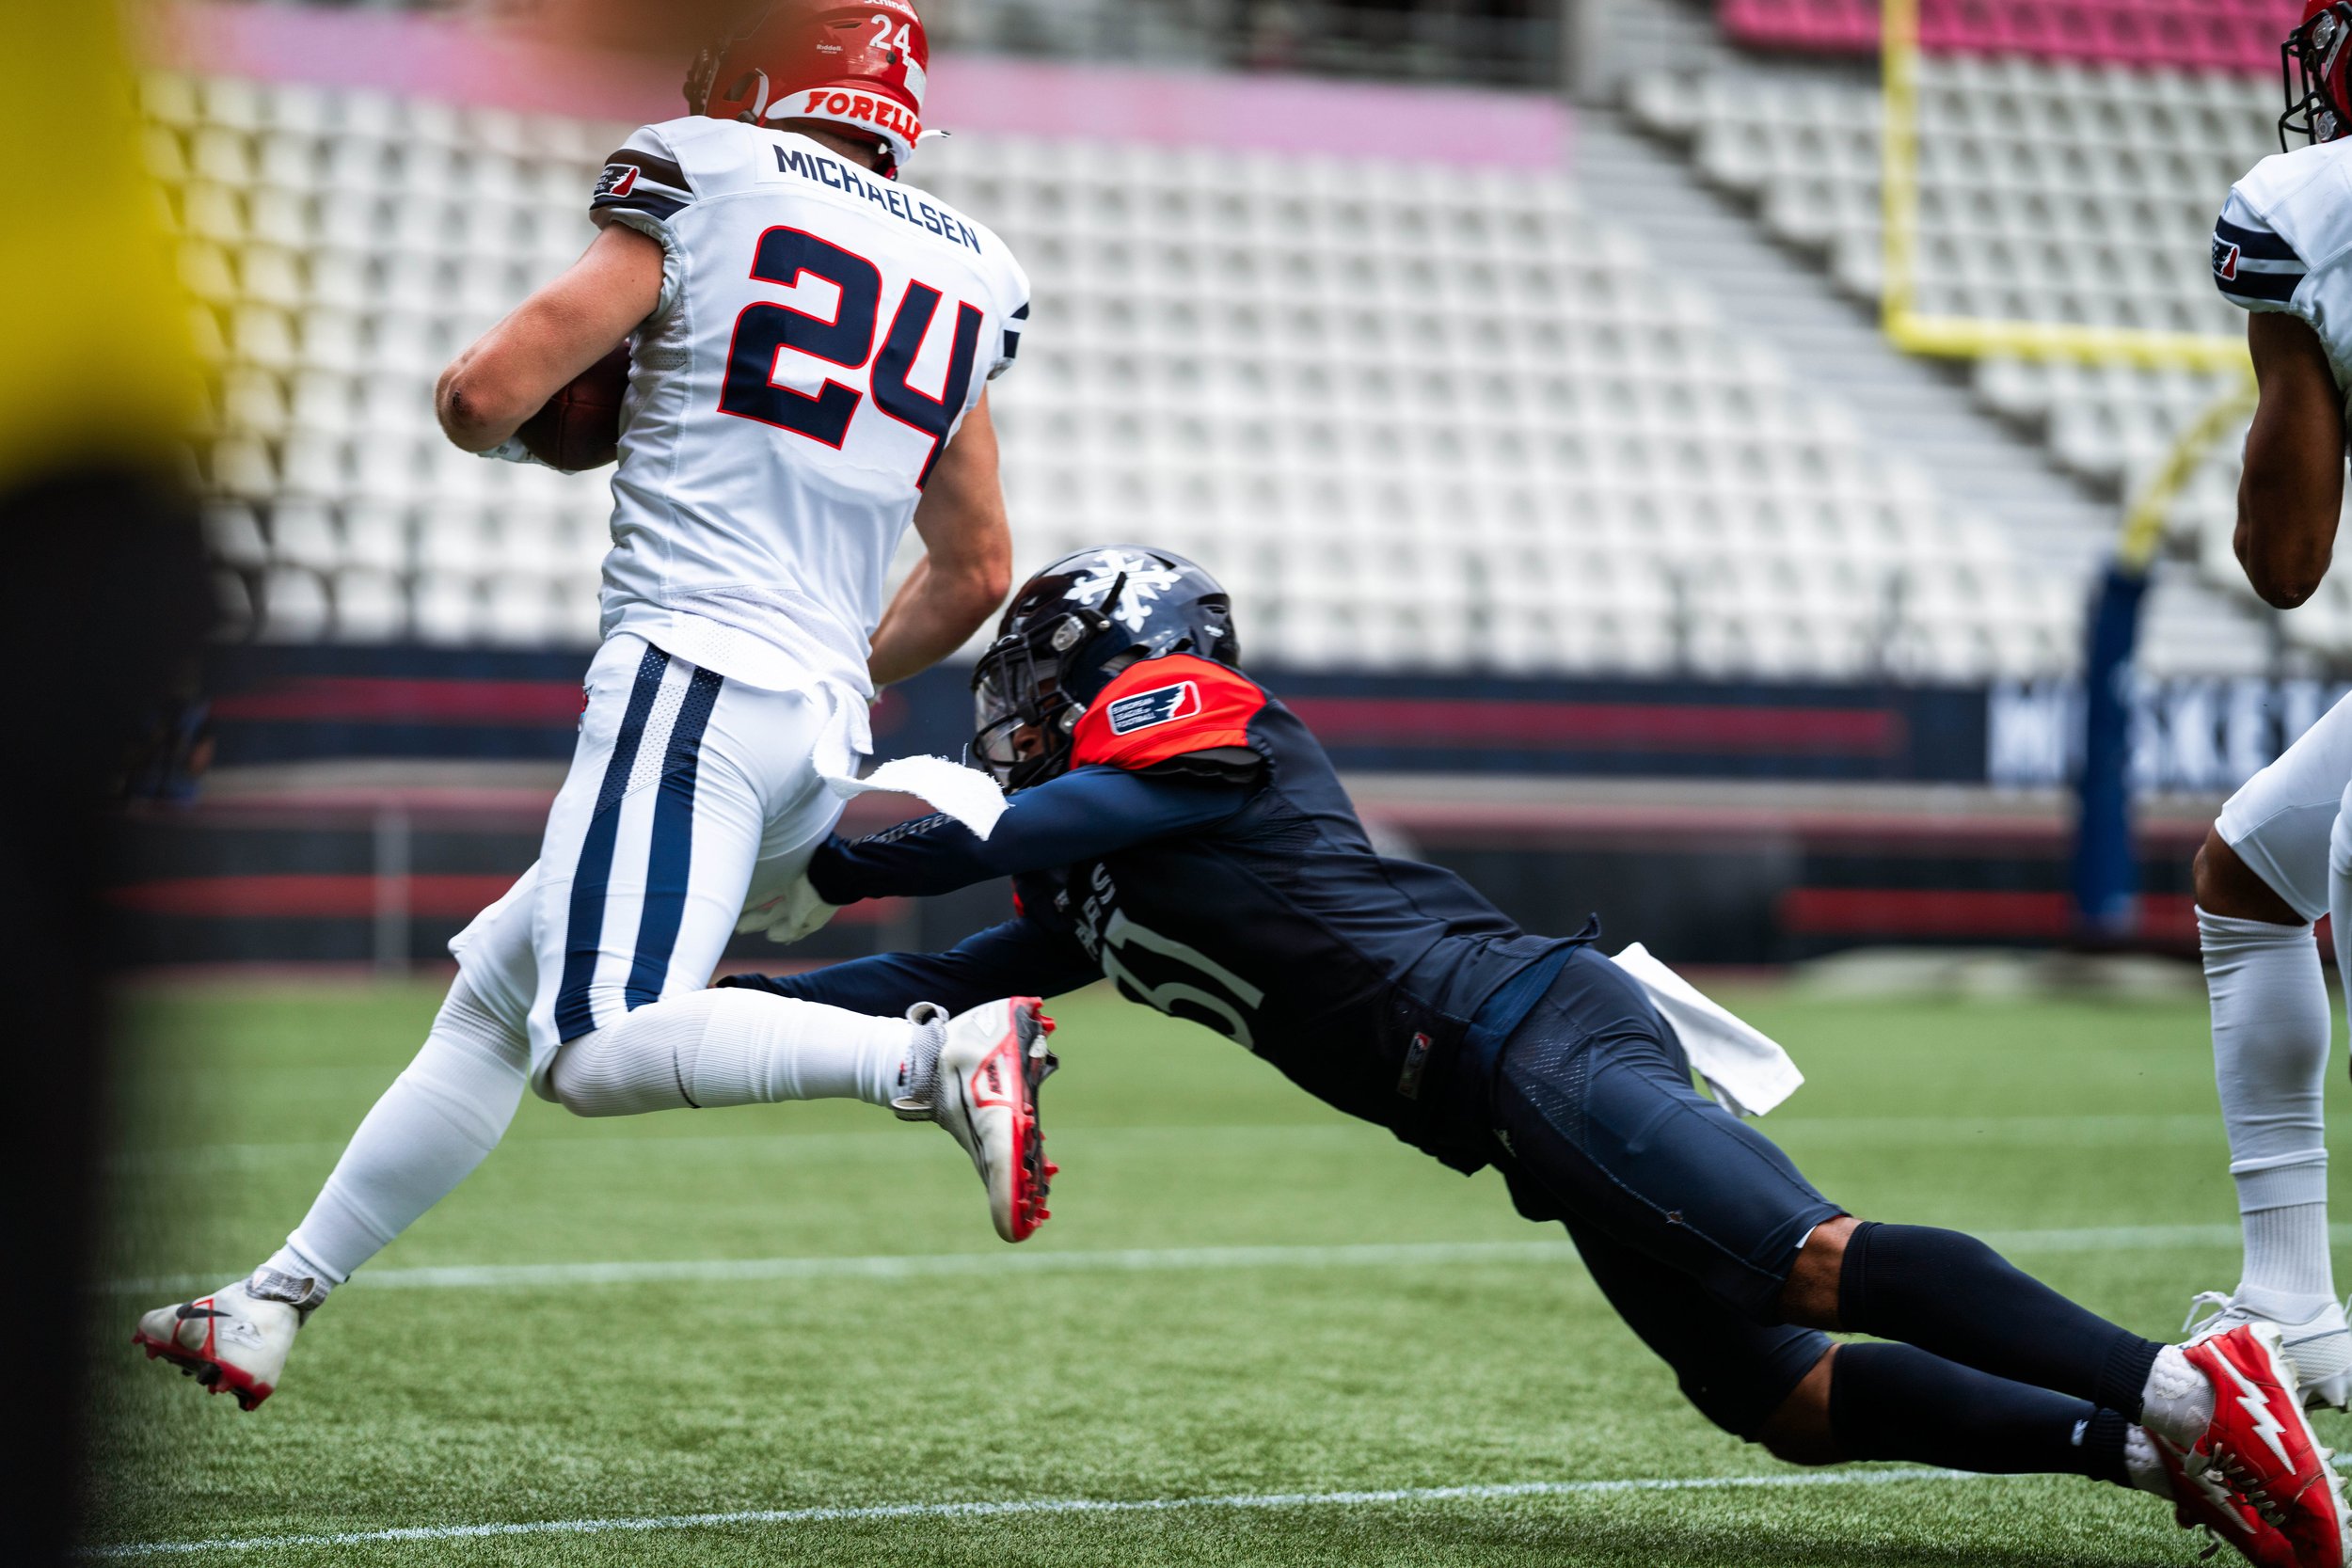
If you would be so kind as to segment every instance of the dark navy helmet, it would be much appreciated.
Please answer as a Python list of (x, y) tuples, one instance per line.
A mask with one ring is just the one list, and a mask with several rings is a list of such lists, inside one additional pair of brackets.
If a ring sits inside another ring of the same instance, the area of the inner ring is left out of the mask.
[(1070, 767), (1073, 731), (1088, 706), (1116, 674), (1138, 660), (1184, 652), (1232, 666), (1239, 658), (1227, 591), (1203, 568), (1174, 553), (1139, 545), (1089, 548), (1062, 558), (1030, 578), (1016, 592), (993, 643), (975, 671), (976, 721), (973, 755), (1009, 790), (1027, 787), (1058, 776)]

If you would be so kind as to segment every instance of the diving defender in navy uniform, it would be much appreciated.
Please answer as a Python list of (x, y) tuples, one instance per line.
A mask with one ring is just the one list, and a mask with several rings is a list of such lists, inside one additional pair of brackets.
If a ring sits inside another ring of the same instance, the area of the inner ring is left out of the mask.
[[(1022, 587), (977, 673), (977, 754), (1012, 796), (988, 838), (944, 816), (821, 847), (808, 868), (796, 936), (857, 899), (934, 895), (1009, 875), (1017, 916), (942, 954), (880, 956), (797, 976), (725, 981), (879, 1016), (928, 1000), (954, 1011), (1005, 994), (1057, 995), (1108, 976), (1125, 997), (1229, 1035), (1328, 1104), (1380, 1125), (1459, 1171), (1497, 1165), (1524, 1216), (1564, 1224), (1608, 1298), (1710, 1420), (1795, 1464), (1895, 1459), (1974, 1471), (2072, 1473), (2151, 1491), (2260, 1564), (2344, 1567), (2343, 1486), (2307, 1421), (2277, 1330), (2254, 1323), (2180, 1348), (2140, 1338), (2066, 1300), (1968, 1235), (1857, 1220), (1813, 1187), (1777, 1147), (1694, 1087), (1685, 1049), (1640, 984), (1592, 945), (1597, 927), (1567, 940), (1526, 934), (1451, 872), (1375, 854), (1322, 747), (1292, 711), (1241, 672), (1228, 596), (1204, 570), (1165, 551), (1125, 546), (1069, 556)], [(1900, 1342), (1833, 1346), (1837, 1329)]]

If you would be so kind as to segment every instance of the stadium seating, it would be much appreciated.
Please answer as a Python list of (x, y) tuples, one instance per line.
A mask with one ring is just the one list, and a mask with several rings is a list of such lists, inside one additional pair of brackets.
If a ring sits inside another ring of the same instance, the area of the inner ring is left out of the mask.
[[(2062, 671), (2074, 661), (2079, 588), (2025, 571), (2001, 531), (1948, 511), (1622, 236), (1581, 212), (1573, 186), (1450, 167), (972, 135), (927, 150), (923, 180), (998, 228), (1031, 268), (1040, 308), (1020, 371), (998, 389), (1008, 481), (1025, 569), (1072, 546), (1126, 536), (1192, 552), (1233, 584), (1257, 656), (1297, 666), (1966, 679)], [(607, 509), (604, 480), (482, 461), (449, 449), (432, 426), (430, 382), (452, 355), (586, 243), (585, 198), (596, 166), (628, 128), (286, 85), (156, 77), (147, 96), (152, 160), (167, 183), (220, 395), (203, 468), (231, 604), (268, 639), (547, 643), (590, 640)]]
[[(2277, 146), (2278, 76), (2139, 69), (2107, 64), (1929, 54), (1920, 58), (1920, 206), (1915, 305), (1927, 316), (2099, 325), (2224, 337), (2243, 336), (2243, 316), (2214, 291), (2208, 262), (2213, 222), (2228, 186)], [(1768, 229), (1787, 243), (1817, 255), (1856, 301), (1876, 305), (1885, 279), (1881, 220), (1882, 98), (1874, 85), (1850, 76), (1756, 59), (1699, 80), (1651, 77), (1634, 89), (1634, 111), (1651, 129), (1687, 141), (1708, 178), (1754, 202)], [(2144, 482), (2192, 422), (2240, 384), (2240, 373), (1991, 356), (1974, 362), (1973, 391), (1984, 407), (2044, 439), (2060, 466), (2119, 499)], [(2174, 511), (2175, 549), (2197, 559), (2217, 586), (2251, 597), (2230, 549), (2238, 439), (2223, 437)], [(2289, 642), (2324, 654), (2352, 653), (2352, 594), (2330, 584), (2316, 602), (2280, 623)]]

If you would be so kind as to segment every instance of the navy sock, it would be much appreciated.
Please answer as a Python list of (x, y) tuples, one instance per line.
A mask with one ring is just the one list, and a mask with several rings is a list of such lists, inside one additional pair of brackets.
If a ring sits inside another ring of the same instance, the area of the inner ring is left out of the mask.
[(1976, 1371), (1905, 1344), (1851, 1344), (1839, 1347), (1832, 1362), (1829, 1416), (1833, 1442), (1842, 1459), (1902, 1461), (1968, 1471), (2003, 1474), (2074, 1474), (2128, 1486), (2122, 1453), (2129, 1423), (2121, 1415), (2063, 1395)]
[(1849, 1239), (1840, 1278), (1839, 1315), (1843, 1329), (1899, 1341), (1996, 1377), (2062, 1393), (2137, 1421), (2147, 1378), (2161, 1346), (2106, 1322), (2015, 1268), (1973, 1236), (1931, 1227), (1863, 1223)]

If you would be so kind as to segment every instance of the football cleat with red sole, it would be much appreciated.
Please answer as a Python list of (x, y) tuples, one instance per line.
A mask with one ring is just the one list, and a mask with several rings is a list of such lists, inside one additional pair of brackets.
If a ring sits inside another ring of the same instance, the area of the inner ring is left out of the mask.
[(988, 1191), (992, 1218), (999, 1237), (1011, 1243), (1027, 1239), (1051, 1214), (1045, 1203), (1058, 1167), (1046, 1161), (1037, 1098), (1039, 1086), (1059, 1065), (1044, 1042), (1054, 1027), (1037, 997), (1018, 997), (991, 1002), (947, 1021), (929, 1101), (898, 1101), (894, 1107), (903, 1118), (935, 1120), (947, 1130), (970, 1156)]
[(275, 1389), (303, 1315), (293, 1303), (254, 1297), (246, 1281), (238, 1281), (206, 1297), (144, 1313), (131, 1340), (151, 1358), (165, 1357), (215, 1394), (231, 1393), (245, 1411), (256, 1409)]
[(2294, 1545), (2243, 1497), (2214, 1474), (2201, 1457), (2187, 1454), (2160, 1437), (2149, 1434), (2168, 1479), (2177, 1524), (2185, 1530), (2203, 1529), (2215, 1544), (2206, 1548), (2207, 1557), (2220, 1544), (2231, 1546), (2257, 1568), (2299, 1568)]
[(2348, 1517), (2343, 1481), (2310, 1423), (2297, 1390), (2297, 1375), (2277, 1325), (2257, 1320), (2183, 1346), (2185, 1357), (2214, 1386), (2215, 1406), (2210, 1425), (2185, 1462), (2204, 1465), (2287, 1541), (2300, 1568), (2352, 1568), (2352, 1517)]

